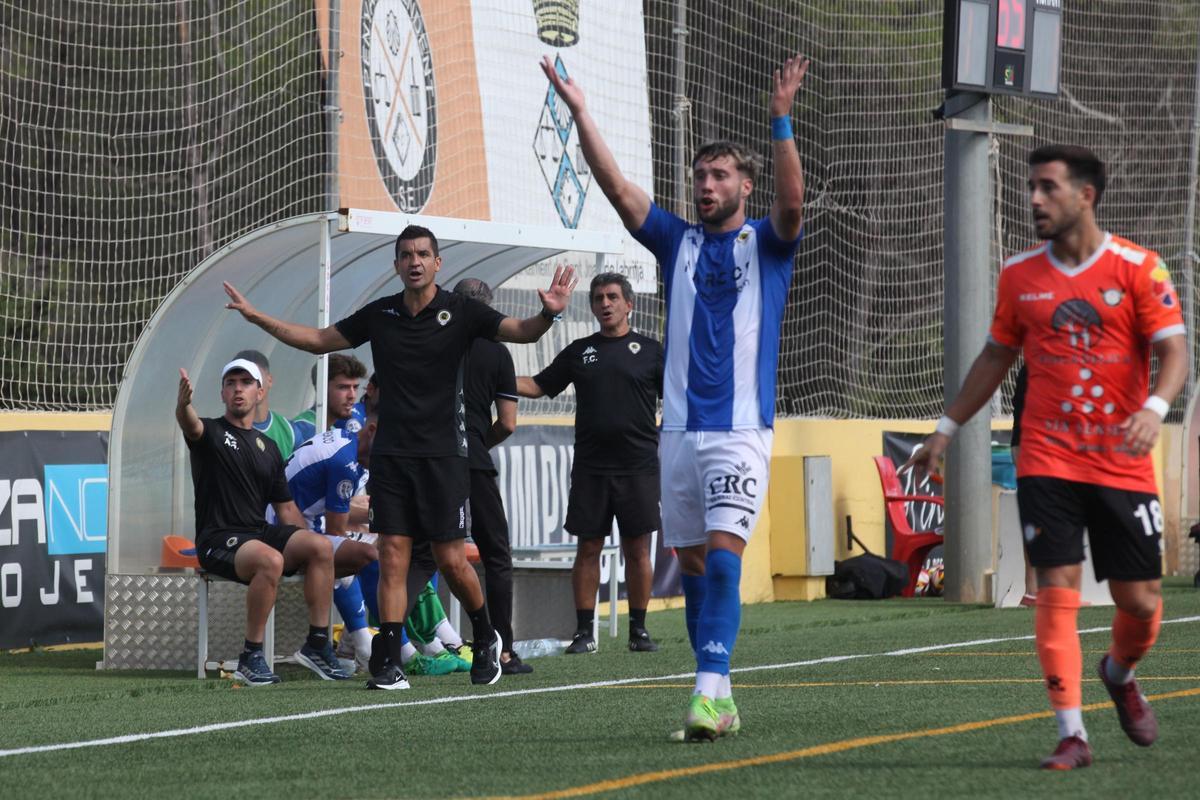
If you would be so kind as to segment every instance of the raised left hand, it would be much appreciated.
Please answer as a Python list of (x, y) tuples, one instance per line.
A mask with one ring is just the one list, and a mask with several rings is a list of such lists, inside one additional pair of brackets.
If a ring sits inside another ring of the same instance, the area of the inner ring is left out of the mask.
[(578, 281), (574, 268), (570, 266), (564, 267), (558, 266), (548, 290), (538, 290), (538, 295), (545, 310), (552, 314), (560, 314), (567, 308), (571, 294)]
[(781, 68), (776, 70), (773, 75), (773, 84), (770, 102), (770, 111), (771, 117), (790, 116), (795, 96), (803, 81), (811, 62), (807, 57), (798, 54), (786, 60)]

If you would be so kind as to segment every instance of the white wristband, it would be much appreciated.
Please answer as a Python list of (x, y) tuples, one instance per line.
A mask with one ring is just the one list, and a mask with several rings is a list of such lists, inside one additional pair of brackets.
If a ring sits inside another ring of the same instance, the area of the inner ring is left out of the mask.
[(935, 428), (935, 432), (945, 435), (951, 438), (955, 435), (959, 428), (959, 424), (947, 416), (943, 415), (938, 421)]
[(1143, 404), (1142, 408), (1152, 410), (1163, 420), (1169, 411), (1170, 405), (1166, 400), (1156, 395), (1150, 395)]

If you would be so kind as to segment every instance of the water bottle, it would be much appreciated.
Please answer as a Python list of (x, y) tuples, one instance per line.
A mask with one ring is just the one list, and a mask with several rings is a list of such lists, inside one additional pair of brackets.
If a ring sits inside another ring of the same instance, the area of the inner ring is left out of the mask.
[(514, 643), (513, 650), (523, 659), (528, 659), (562, 654), (569, 643), (562, 640), (551, 638), (543, 638), (539, 639), (521, 641)]

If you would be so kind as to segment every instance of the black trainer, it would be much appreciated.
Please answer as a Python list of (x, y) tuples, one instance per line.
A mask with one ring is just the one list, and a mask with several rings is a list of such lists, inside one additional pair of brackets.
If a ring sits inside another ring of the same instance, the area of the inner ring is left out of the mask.
[(652, 639), (645, 628), (631, 628), (629, 634), (629, 639), (628, 646), (630, 651), (637, 652), (655, 652), (660, 648)]
[(262, 651), (257, 649), (256, 651), (245, 651), (240, 654), (237, 668), (233, 678), (249, 686), (262, 686), (276, 684), (281, 682), (280, 677), (273, 672), (268, 665)]
[(408, 690), (410, 686), (405, 674), (399, 666), (389, 661), (385, 661), (384, 665), (378, 673), (373, 673), (371, 678), (367, 683), (367, 689), (388, 690)]
[(373, 635), (371, 642), (371, 651), (368, 664), (368, 672), (373, 676), (381, 673), (387, 661), (386, 645), (383, 634), (377, 633)]
[(472, 683), (478, 685), (490, 685), (499, 681), (502, 673), (500, 655), (503, 644), (501, 636), (498, 632), (493, 632), (493, 638), (491, 644), (472, 643), (473, 654), (470, 673)]
[(508, 661), (501, 661), (501, 670), (503, 675), (525, 674), (532, 673), (533, 667), (523, 662), (517, 654), (511, 653)]
[(576, 632), (570, 645), (565, 649), (565, 653), (570, 654), (575, 654), (594, 653), (597, 648), (596, 642), (589, 630), (581, 630)]

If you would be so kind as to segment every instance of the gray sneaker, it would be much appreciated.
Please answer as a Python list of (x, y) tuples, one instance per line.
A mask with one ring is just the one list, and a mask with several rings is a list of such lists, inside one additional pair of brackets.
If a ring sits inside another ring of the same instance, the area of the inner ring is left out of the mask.
[(319, 650), (310, 647), (307, 643), (294, 654), (296, 661), (316, 674), (323, 680), (347, 680), (353, 677), (341, 667), (331, 642), (326, 642), (325, 648)]

